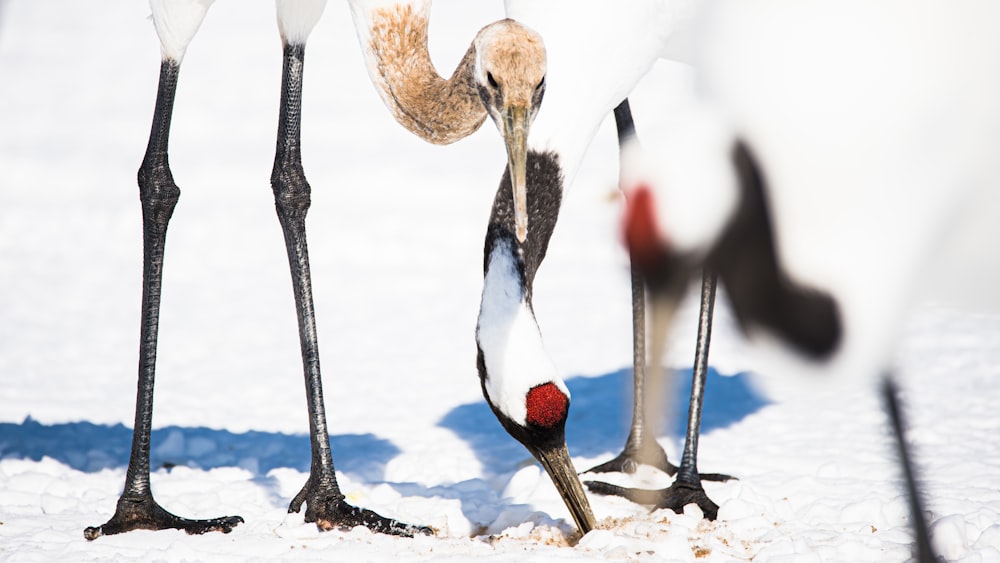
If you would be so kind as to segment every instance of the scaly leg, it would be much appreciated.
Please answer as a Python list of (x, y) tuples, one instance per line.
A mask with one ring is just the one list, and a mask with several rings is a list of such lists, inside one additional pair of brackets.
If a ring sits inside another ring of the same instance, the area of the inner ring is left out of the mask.
[(621, 487), (602, 482), (590, 481), (586, 483), (589, 489), (595, 493), (622, 496), (640, 504), (652, 505), (656, 508), (669, 508), (678, 513), (682, 512), (685, 505), (695, 502), (708, 520), (715, 520), (718, 513), (718, 506), (706, 495), (701, 480), (721, 481), (730, 480), (731, 476), (720, 474), (699, 474), (697, 468), (697, 454), (704, 390), (707, 375), (708, 357), (717, 280), (717, 274), (705, 270), (703, 277), (699, 323), (686, 437), (681, 463), (676, 479), (669, 488), (653, 491)]
[[(589, 469), (585, 472), (599, 473), (622, 472), (631, 474), (636, 471), (639, 464), (650, 465), (672, 476), (676, 474), (678, 468), (669, 461), (667, 455), (660, 444), (647, 432), (648, 426), (645, 414), (646, 399), (645, 292), (645, 285), (640, 274), (632, 267), (631, 272), (633, 334), (633, 408), (630, 429), (623, 450), (617, 457)], [(618, 108), (616, 108), (616, 120), (618, 117)], [(619, 127), (622, 120), (618, 119)], [(627, 106), (627, 100), (622, 104)]]
[[(633, 354), (633, 411), (629, 434), (622, 452), (617, 457), (589, 469), (585, 472), (602, 473), (614, 472), (635, 473), (639, 464), (651, 465), (672, 476), (677, 473), (677, 467), (671, 463), (662, 447), (646, 430), (648, 426), (645, 415), (646, 405), (645, 401), (646, 381), (645, 283), (641, 275), (635, 268), (630, 267), (631, 279)], [(624, 99), (614, 110), (620, 150), (626, 139), (635, 136), (635, 128), (628, 100)]]
[(239, 515), (203, 520), (192, 520), (176, 516), (163, 509), (154, 501), (150, 488), (150, 440), (162, 270), (167, 225), (180, 194), (169, 169), (167, 149), (170, 124), (179, 68), (178, 62), (166, 57), (162, 62), (152, 128), (147, 150), (138, 174), (143, 220), (144, 255), (143, 264), (143, 284), (137, 402), (132, 446), (124, 491), (118, 502), (115, 515), (104, 525), (85, 528), (84, 535), (89, 541), (104, 535), (115, 534), (137, 529), (182, 529), (192, 534), (216, 531), (228, 532), (243, 520)]
[(322, 390), (317, 334), (304, 221), (310, 204), (310, 188), (302, 168), (300, 146), (301, 94), (305, 44), (285, 44), (284, 61), (277, 145), (271, 181), (289, 260), (298, 321), (310, 423), (310, 437), (312, 458), (310, 476), (306, 484), (290, 503), (289, 512), (297, 512), (306, 503), (305, 520), (316, 524), (321, 529), (348, 529), (361, 524), (376, 532), (408, 536), (418, 533), (432, 533), (429, 528), (409, 525), (348, 504), (338, 486), (327, 428)]
[[(646, 322), (645, 318), (646, 296), (646, 284), (642, 276), (633, 265), (630, 269), (631, 276), (633, 355), (633, 411), (629, 434), (622, 452), (616, 457), (585, 471), (596, 473), (621, 472), (634, 474), (639, 464), (653, 466), (673, 477), (679, 469), (668, 460), (668, 456), (652, 434), (647, 431), (648, 425), (646, 418)], [(635, 126), (627, 98), (613, 110), (615, 118), (620, 149), (627, 139), (635, 135)], [(724, 480), (727, 476), (715, 474), (707, 474), (700, 477), (706, 480)]]

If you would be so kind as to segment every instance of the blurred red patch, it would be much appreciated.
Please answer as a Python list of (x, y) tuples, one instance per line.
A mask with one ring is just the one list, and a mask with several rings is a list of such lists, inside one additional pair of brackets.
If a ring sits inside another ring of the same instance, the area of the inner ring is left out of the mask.
[(625, 243), (629, 251), (632, 262), (641, 268), (648, 268), (656, 264), (663, 253), (656, 224), (654, 196), (648, 186), (641, 185), (627, 195), (623, 227)]

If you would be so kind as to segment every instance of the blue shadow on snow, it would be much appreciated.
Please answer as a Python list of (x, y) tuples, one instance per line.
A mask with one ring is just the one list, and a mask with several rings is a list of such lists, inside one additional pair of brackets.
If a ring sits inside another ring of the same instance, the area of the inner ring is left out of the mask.
[[(304, 472), (309, 471), (310, 449), (308, 435), (252, 431), (241, 433), (198, 427), (170, 427), (154, 430), (152, 437), (151, 468), (179, 465), (207, 469), (238, 466), (262, 477), (274, 468), (288, 467)], [(89, 472), (127, 466), (131, 442), (131, 429), (121, 425), (102, 425), (85, 422), (44, 425), (28, 417), (23, 423), (0, 423), (0, 459), (29, 459), (37, 461), (47, 456), (78, 470)], [(624, 443), (631, 417), (632, 387), (631, 369), (624, 369), (594, 377), (577, 376), (566, 380), (573, 398), (567, 428), (567, 442), (574, 456), (596, 457), (605, 454), (616, 455)], [(485, 402), (481, 400), (453, 408), (439, 423), (470, 444), (481, 463), (493, 473), (513, 472), (530, 456), (522, 446), (506, 434)], [(734, 424), (768, 403), (749, 387), (747, 374), (723, 376), (709, 367), (702, 423), (703, 433)], [(337, 470), (354, 474), (368, 481), (383, 481), (385, 465), (401, 451), (389, 441), (370, 434), (331, 436)], [(691, 370), (681, 370), (675, 379), (673, 418), (656, 434), (678, 439), (684, 434), (691, 383)]]
[[(201, 427), (182, 427), (172, 426), (152, 431), (151, 465), (153, 469), (178, 465), (207, 469), (236, 466), (262, 476), (274, 468), (287, 467), (308, 473), (310, 464), (309, 436), (255, 431), (239, 433)], [(44, 425), (28, 417), (23, 423), (0, 423), (0, 459), (18, 458), (38, 461), (47, 456), (78, 470), (88, 472), (127, 466), (130, 453), (132, 430), (121, 424), (102, 425), (85, 422)], [(354, 473), (370, 481), (382, 481), (386, 464), (401, 452), (393, 443), (370, 434), (357, 435), (352, 434), (330, 436), (337, 470)]]
[[(609, 458), (620, 452), (628, 433), (631, 417), (633, 388), (631, 367), (597, 377), (575, 376), (566, 381), (572, 397), (566, 433), (570, 453), (575, 456), (596, 457), (607, 453)], [(452, 430), (472, 447), (482, 465), (497, 473), (513, 471), (531, 455), (504, 431), (485, 401), (457, 406), (439, 422), (439, 426)], [(708, 371), (702, 420), (702, 433), (734, 424), (768, 404), (767, 400), (755, 392), (749, 383), (749, 374), (743, 373), (723, 377), (711, 366)], [(674, 380), (672, 420), (665, 421), (657, 435), (681, 440), (685, 432), (692, 373), (690, 369), (677, 371)], [(678, 455), (668, 452), (675, 462)]]

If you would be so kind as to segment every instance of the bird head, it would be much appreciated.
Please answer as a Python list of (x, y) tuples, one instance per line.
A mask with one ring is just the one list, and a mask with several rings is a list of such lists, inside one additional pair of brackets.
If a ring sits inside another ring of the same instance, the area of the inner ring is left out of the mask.
[(514, 20), (505, 19), (486, 26), (477, 35), (473, 43), (476, 51), (475, 82), (480, 98), (504, 139), (508, 155), (508, 164), (513, 188), (516, 233), (519, 241), (523, 243), (527, 235), (526, 170), (527, 140), (530, 127), (540, 106), (545, 89), (546, 57), (544, 44), (539, 34)]
[(570, 395), (563, 382), (557, 378), (541, 383), (520, 385), (516, 390), (512, 384), (500, 389), (493, 387), (485, 376), (485, 363), (480, 349), (479, 365), (484, 395), (493, 412), (507, 432), (518, 441), (537, 459), (552, 481), (580, 531), (585, 534), (595, 527), (596, 520), (568, 452), (565, 440), (565, 426), (570, 404)]
[(484, 281), (483, 298), (476, 332), (478, 373), (484, 397), (504, 429), (527, 449), (541, 464), (550, 477), (581, 532), (586, 533), (594, 527), (595, 519), (566, 448), (565, 426), (570, 404), (570, 393), (546, 354), (525, 288), (525, 265), (510, 232), (505, 230), (497, 237), (488, 241), (489, 255)]

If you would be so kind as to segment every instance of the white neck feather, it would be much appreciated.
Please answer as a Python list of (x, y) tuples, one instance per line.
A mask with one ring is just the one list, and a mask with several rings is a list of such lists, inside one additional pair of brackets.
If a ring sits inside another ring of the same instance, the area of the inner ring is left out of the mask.
[(482, 350), (488, 376), (485, 382), (485, 388), (491, 402), (515, 422), (523, 426), (526, 422), (525, 396), (531, 388), (551, 381), (569, 398), (569, 393), (544, 349), (540, 333), (533, 314), (525, 303), (510, 243), (499, 243), (491, 254), (485, 279), (477, 332), (477, 340)]

